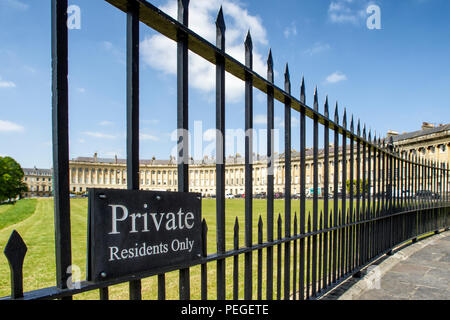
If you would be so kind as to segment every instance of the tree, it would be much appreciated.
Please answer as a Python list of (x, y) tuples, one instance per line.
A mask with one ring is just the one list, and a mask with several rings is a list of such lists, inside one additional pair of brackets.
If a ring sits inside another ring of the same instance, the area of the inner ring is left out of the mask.
[(15, 199), (23, 193), (28, 190), (27, 185), (23, 181), (24, 173), (19, 163), (16, 162), (13, 158), (9, 157), (0, 157), (0, 203), (6, 200), (10, 201)]
[[(360, 184), (360, 193), (361, 195), (368, 192), (369, 188), (368, 187), (368, 182), (366, 181), (365, 187), (364, 189), (363, 182), (361, 179)], [(357, 186), (357, 180), (354, 180), (353, 183), (353, 192), (354, 196), (356, 196), (358, 191)], [(350, 180), (347, 180), (346, 183), (346, 187), (347, 193), (350, 193)]]

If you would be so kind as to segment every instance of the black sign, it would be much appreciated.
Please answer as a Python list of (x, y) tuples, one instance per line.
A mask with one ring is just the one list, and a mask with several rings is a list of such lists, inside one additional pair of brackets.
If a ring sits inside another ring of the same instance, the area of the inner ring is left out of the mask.
[(88, 243), (88, 280), (97, 282), (135, 274), (142, 272), (155, 272), (165, 267), (189, 264), (202, 257), (201, 220), (201, 194), (126, 190), (98, 189), (90, 189), (89, 194), (89, 209), (88, 226), (89, 230)]

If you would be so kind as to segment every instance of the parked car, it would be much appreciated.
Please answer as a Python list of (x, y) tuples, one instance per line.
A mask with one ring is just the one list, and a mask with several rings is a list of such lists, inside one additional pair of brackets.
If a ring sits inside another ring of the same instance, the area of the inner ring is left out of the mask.
[(255, 199), (266, 199), (266, 194), (264, 193), (259, 193), (257, 194), (256, 194), (252, 197)]
[(415, 198), (418, 199), (429, 199), (427, 200), (436, 199), (440, 199), (440, 195), (431, 191), (422, 190), (417, 192)]
[(229, 193), (225, 195), (225, 199), (233, 199), (236, 197), (232, 194)]

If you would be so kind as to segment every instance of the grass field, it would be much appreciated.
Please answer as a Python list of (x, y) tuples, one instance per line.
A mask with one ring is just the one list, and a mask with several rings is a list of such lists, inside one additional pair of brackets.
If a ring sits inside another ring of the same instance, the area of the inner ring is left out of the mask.
[[(54, 223), (53, 218), (53, 199), (37, 199), (35, 203), (35, 212), (26, 219), (20, 222), (12, 224), (0, 230), (0, 250), (3, 251), (12, 230), (17, 230), (23, 238), (28, 247), (28, 251), (24, 264), (24, 290), (28, 291), (55, 285)], [(87, 226), (87, 199), (71, 199), (72, 258), (73, 264), (79, 266), (81, 273), (81, 279), (85, 279), (86, 266)], [(233, 233), (235, 220), (237, 216), (240, 223), (240, 245), (244, 246), (244, 199), (234, 199), (226, 201), (226, 246), (227, 250), (231, 249), (233, 244)], [(202, 203), (202, 214), (208, 225), (208, 254), (216, 251), (215, 200), (204, 199)], [(6, 259), (2, 253), (0, 257), (0, 296), (7, 296), (10, 292), (10, 282), (9, 267)], [(257, 224), (260, 214), (266, 222), (266, 200), (254, 200), (253, 209), (253, 240), (257, 241)], [(178, 299), (178, 271), (166, 274), (166, 293), (167, 299)], [(143, 299), (157, 299), (157, 277), (142, 280)], [(208, 299), (216, 299), (216, 262), (208, 264)], [(200, 299), (200, 266), (191, 268), (191, 299)], [(128, 299), (128, 284), (121, 284), (110, 289), (110, 299)], [(227, 298), (232, 298), (232, 259), (226, 259), (226, 272)], [(243, 273), (244, 269), (243, 256), (240, 256), (240, 285), (239, 297), (243, 299)], [(75, 296), (75, 299), (99, 299), (98, 291), (94, 291)], [(275, 200), (275, 212), (284, 214), (284, 200)], [(256, 299), (256, 266), (257, 256), (256, 251), (253, 255), (254, 293)], [(292, 200), (292, 221), (295, 212), (299, 212), (300, 204), (299, 200)], [(306, 205), (306, 211), (312, 211), (312, 201), (308, 201)], [(3, 209), (0, 205), (0, 217), (12, 208)], [(265, 278), (265, 253), (264, 251), (263, 272), (263, 279)], [(266, 227), (264, 226), (264, 240), (266, 237)], [(265, 291), (265, 281), (263, 280), (263, 293)], [(319, 202), (319, 211), (323, 203)], [(276, 223), (278, 214), (274, 217)], [(276, 257), (276, 248), (273, 256)], [(276, 268), (276, 259), (274, 263)]]
[(0, 230), (10, 225), (12, 225), (24, 220), (31, 216), (35, 212), (37, 201), (36, 199), (24, 199), (18, 201), (14, 204), (6, 204), (0, 205)]

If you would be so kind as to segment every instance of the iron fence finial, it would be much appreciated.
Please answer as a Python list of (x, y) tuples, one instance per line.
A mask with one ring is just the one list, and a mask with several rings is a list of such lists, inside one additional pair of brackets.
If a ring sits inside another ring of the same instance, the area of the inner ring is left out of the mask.
[(273, 60), (272, 51), (270, 47), (267, 61), (268, 68), (271, 70), (273, 70)]
[(246, 36), (245, 43), (244, 41), (246, 49), (251, 52), (253, 49), (252, 39), (251, 34), (249, 29)]
[(23, 264), (26, 254), (27, 250), (27, 246), (18, 232), (14, 230), (11, 235), (4, 249), (4, 253), (9, 263), (11, 275), (11, 298), (14, 299), (23, 298)]
[(302, 77), (301, 88), (301, 92), (300, 99), (301, 103), (306, 104), (306, 98), (305, 87), (305, 83), (304, 76)]
[(218, 29), (219, 30), (220, 30), (222, 34), (225, 33), (226, 27), (223, 13), (223, 9), (221, 5), (216, 20), (216, 25)]
[(318, 89), (316, 85), (314, 95), (314, 109), (317, 113), (318, 111), (319, 106), (318, 103)]
[(335, 109), (335, 115), (334, 119), (335, 117), (335, 121), (338, 125), (339, 124), (339, 120), (338, 109), (338, 102), (336, 102)]
[(290, 76), (288, 63), (286, 63), (285, 72), (285, 91), (289, 94), (291, 94), (291, 87)]
[(347, 117), (346, 108), (344, 108), (343, 121), (343, 125), (346, 130), (347, 128)]

